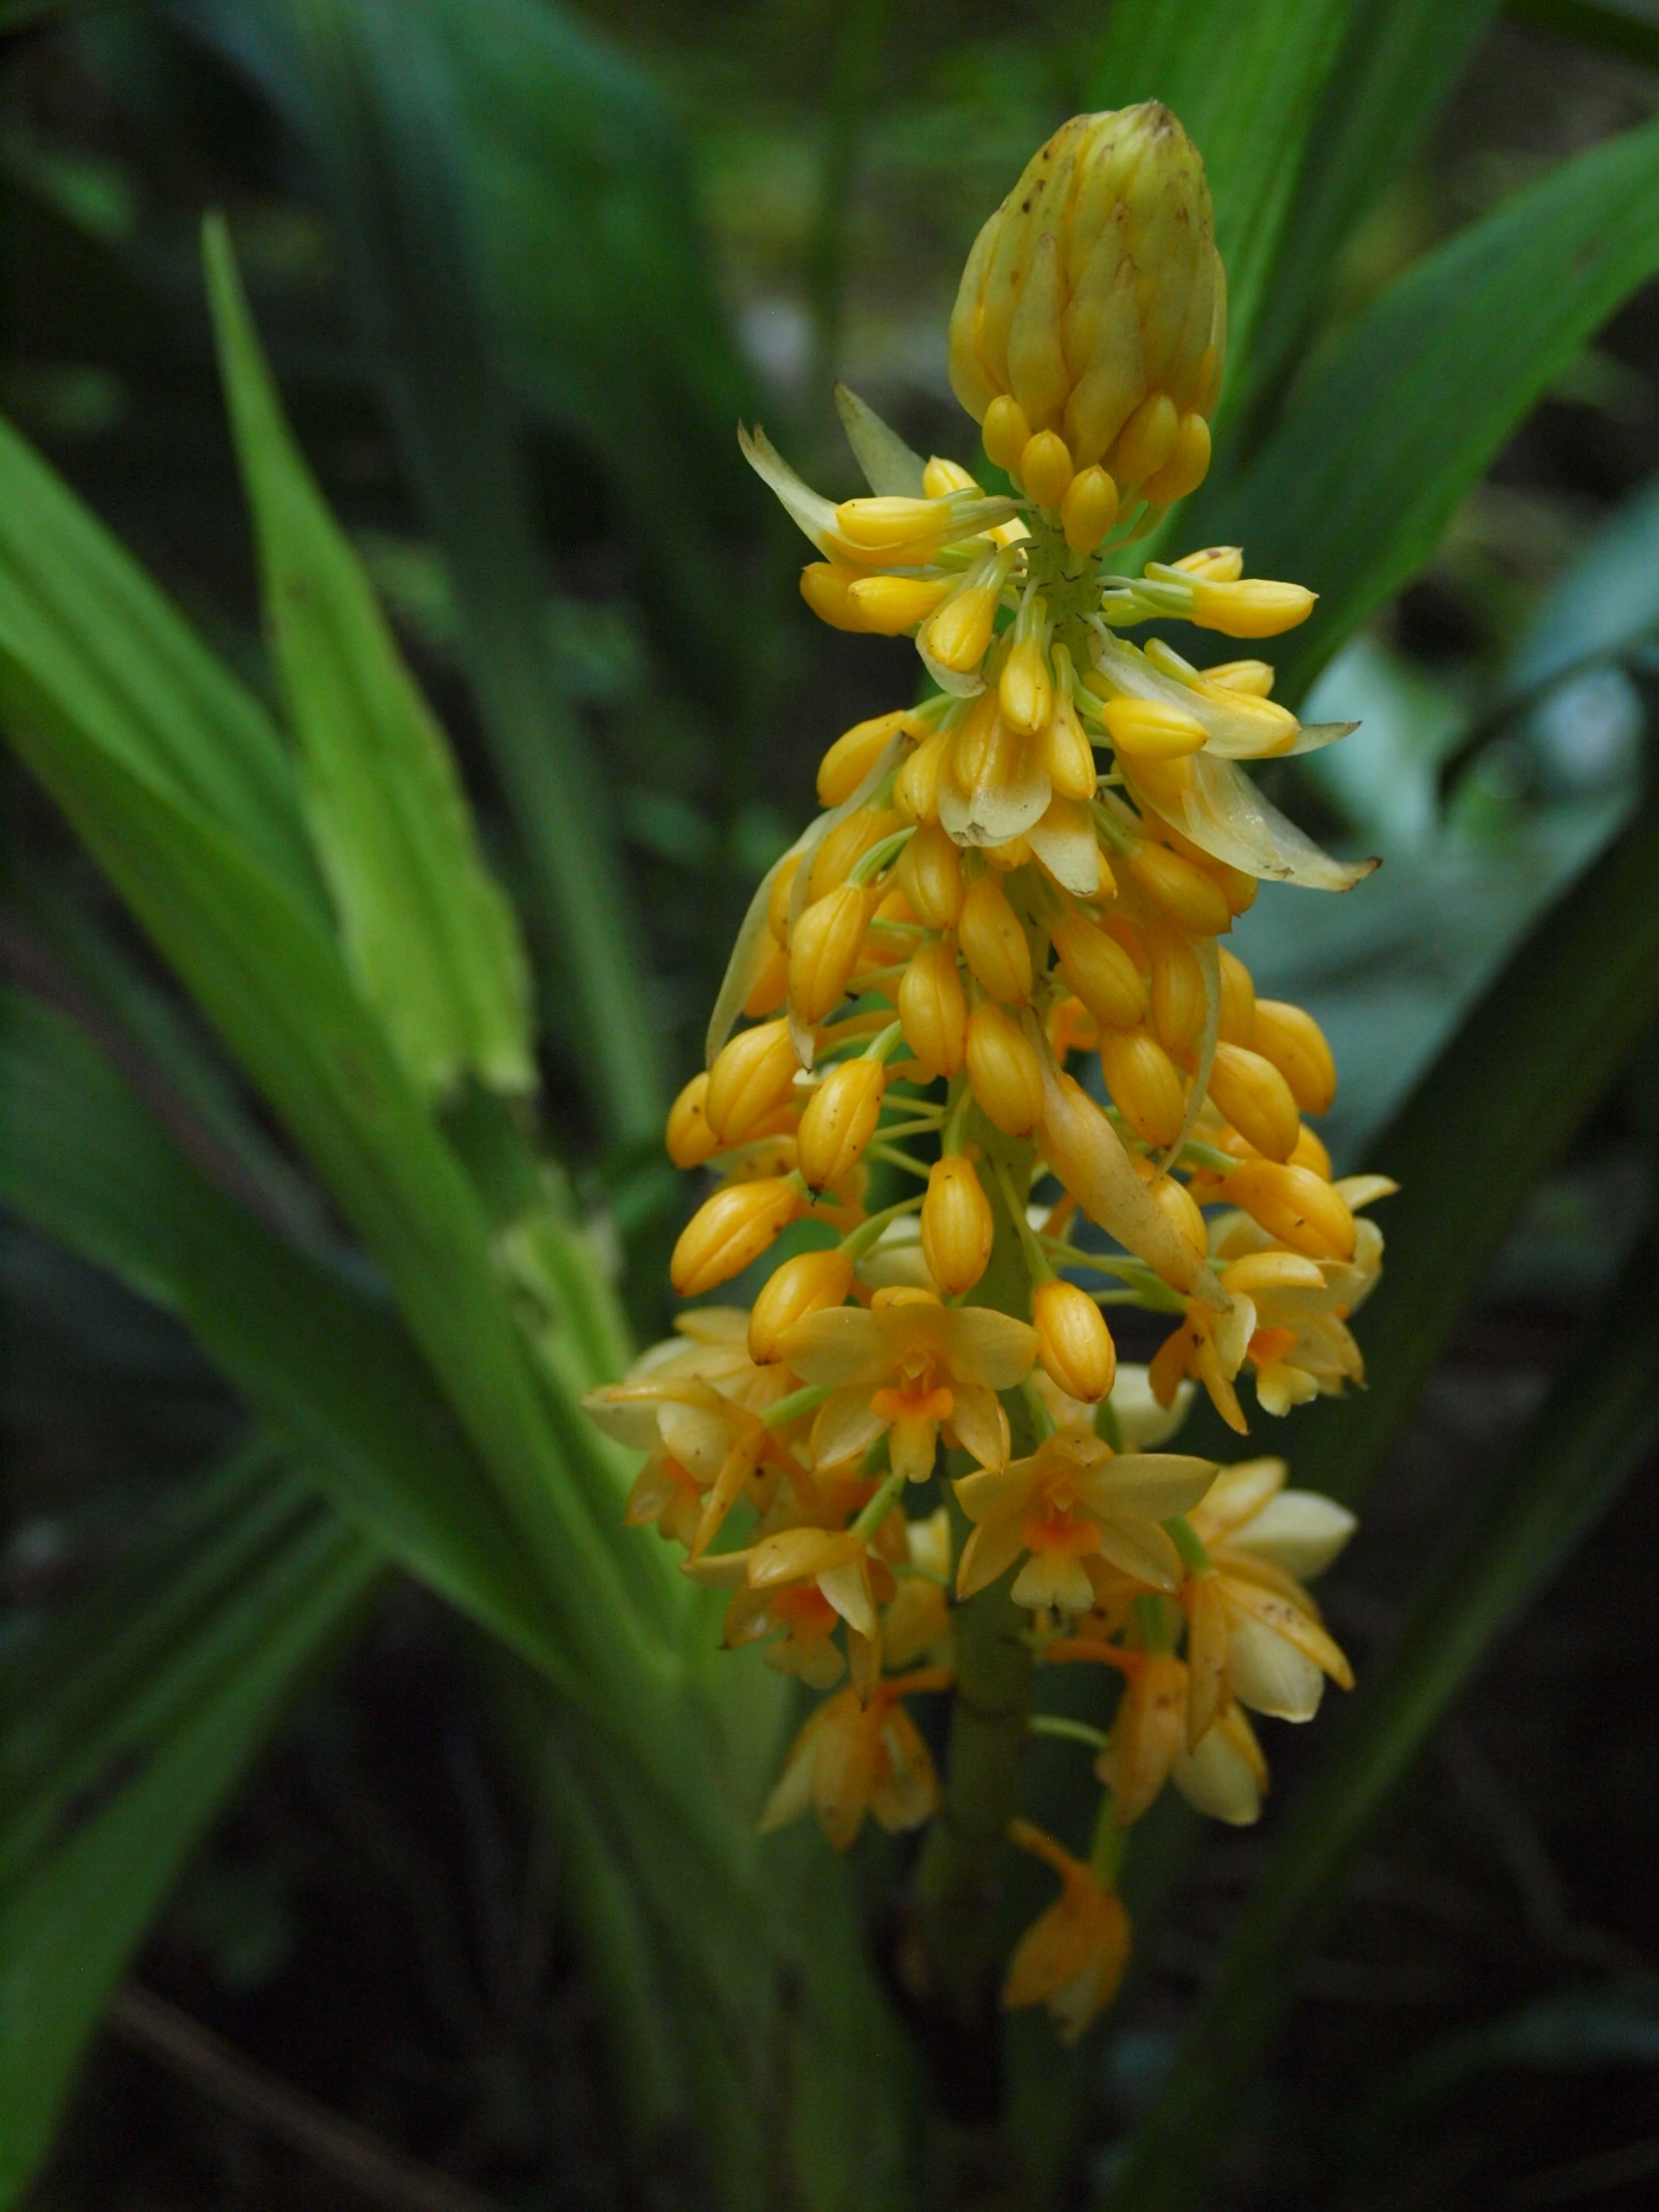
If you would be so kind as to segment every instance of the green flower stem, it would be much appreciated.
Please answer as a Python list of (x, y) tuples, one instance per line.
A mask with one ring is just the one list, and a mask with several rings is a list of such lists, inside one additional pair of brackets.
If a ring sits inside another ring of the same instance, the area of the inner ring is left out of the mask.
[(875, 1244), (890, 1223), (918, 1209), (924, 1201), (921, 1193), (884, 1209), (869, 1217), (843, 1239), (839, 1249), (855, 1261)]
[[(1024, 1614), (1012, 1602), (1008, 1575), (955, 1609), (956, 1678), (942, 1807), (920, 1857), (912, 1900), (918, 1936), (914, 1996), (925, 2011), (937, 2017), (942, 2048), (969, 2038), (982, 2052), (995, 2053), (998, 1967), (994, 1872), (1017, 1801), (1021, 1758), (1031, 1711), (1033, 1663)], [(1029, 1319), (1031, 1291), (1015, 1209), (1004, 1194), (1004, 1178), (1015, 1192), (1030, 1181), (1030, 1144), (1004, 1137), (974, 1108), (967, 1117), (967, 1133), (979, 1147), (978, 1171), (996, 1229), (989, 1263), (971, 1302)], [(1035, 1442), (1030, 1408), (1018, 1389), (1005, 1393), (1014, 1457), (1029, 1453)], [(952, 1454), (952, 1473), (966, 1473), (972, 1465), (965, 1454)]]
[(903, 1475), (891, 1471), (863, 1507), (851, 1525), (850, 1533), (866, 1542), (872, 1538), (889, 1512), (903, 1484)]
[(1185, 1515), (1176, 1515), (1162, 1524), (1174, 1543), (1185, 1565), (1191, 1574), (1202, 1575), (1212, 1571), (1212, 1564), (1207, 1549)]
[(1105, 1732), (1084, 1722), (1062, 1715), (1042, 1713), (1033, 1713), (1026, 1724), (1030, 1735), (1076, 1742), (1085, 1745), (1098, 1752), (1106, 1747), (1108, 1738)]
[(807, 1385), (774, 1403), (761, 1417), (767, 1426), (782, 1427), (806, 1412), (815, 1409), (830, 1395), (830, 1385)]

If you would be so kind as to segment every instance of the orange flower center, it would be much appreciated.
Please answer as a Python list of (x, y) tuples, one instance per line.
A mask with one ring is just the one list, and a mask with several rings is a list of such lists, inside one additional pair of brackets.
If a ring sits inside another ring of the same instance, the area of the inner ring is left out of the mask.
[(1040, 1517), (1028, 1517), (1021, 1523), (1021, 1537), (1029, 1551), (1076, 1557), (1100, 1549), (1100, 1530), (1091, 1520), (1077, 1518), (1067, 1512), (1052, 1509)]
[(870, 1402), (871, 1410), (881, 1420), (892, 1423), (923, 1420), (942, 1422), (950, 1417), (954, 1401), (951, 1390), (941, 1385), (931, 1386), (930, 1371), (918, 1379), (904, 1378), (899, 1388), (883, 1388), (874, 1393)]
[(1250, 1357), (1260, 1366), (1276, 1363), (1296, 1345), (1297, 1331), (1283, 1326), (1269, 1326), (1258, 1329), (1250, 1340), (1248, 1349)]
[(768, 1610), (775, 1619), (787, 1625), (791, 1633), (798, 1638), (831, 1633), (838, 1617), (833, 1608), (814, 1584), (801, 1587), (787, 1587), (776, 1590), (768, 1596)]

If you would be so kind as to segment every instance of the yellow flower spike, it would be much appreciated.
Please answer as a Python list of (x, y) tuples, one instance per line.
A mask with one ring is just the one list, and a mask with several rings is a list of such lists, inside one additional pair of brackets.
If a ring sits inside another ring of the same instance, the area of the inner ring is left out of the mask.
[(1245, 963), (1222, 946), (1219, 950), (1221, 999), (1218, 1035), (1223, 1042), (1254, 1047), (1257, 1004), (1253, 979)]
[(1271, 664), (1260, 660), (1246, 659), (1211, 666), (1199, 672), (1204, 684), (1252, 697), (1267, 699), (1271, 694), (1277, 674)]
[(1192, 1049), (1203, 1034), (1207, 1010), (1207, 997), (1203, 970), (1190, 941), (1182, 932), (1164, 929), (1152, 935), (1150, 987), (1152, 1025), (1160, 1043), (1172, 1054)]
[(998, 683), (998, 701), (1002, 722), (1022, 736), (1034, 736), (1046, 726), (1053, 710), (1054, 689), (1042, 636), (1034, 634), (1018, 639), (1008, 652)]
[(836, 1065), (811, 1095), (797, 1135), (799, 1167), (810, 1188), (818, 1193), (841, 1181), (857, 1164), (875, 1131), (887, 1073), (880, 1060), (862, 1057)]
[(1072, 2045), (1112, 1999), (1126, 1970), (1132, 1939), (1128, 1916), (1117, 1894), (1100, 1883), (1088, 1868), (1028, 1821), (1017, 1820), (1009, 1825), (1009, 1837), (1019, 1848), (1044, 1859), (1061, 1876), (1061, 1895), (1022, 1936), (1011, 1959), (1002, 1993), (1002, 2005), (1011, 2009), (1044, 2003), (1054, 2020), (1062, 2042)]
[(1052, 511), (1061, 507), (1073, 477), (1072, 458), (1063, 438), (1051, 429), (1037, 432), (1029, 439), (1020, 456), (1018, 474), (1028, 495), (1044, 510)]
[(934, 614), (954, 588), (950, 579), (927, 579), (880, 575), (852, 583), (846, 592), (845, 605), (860, 629), (882, 636), (897, 636), (905, 634)]
[(708, 1123), (705, 1102), (710, 1079), (707, 1072), (699, 1072), (681, 1091), (670, 1110), (665, 1135), (665, 1148), (676, 1167), (690, 1169), (701, 1165), (718, 1150), (720, 1141)]
[(1303, 1009), (1288, 1002), (1257, 1000), (1251, 1044), (1282, 1073), (1300, 1110), (1318, 1116), (1329, 1112), (1337, 1091), (1337, 1070), (1331, 1049), (1318, 1023)]
[(1122, 429), (1109, 456), (1109, 467), (1119, 485), (1131, 490), (1146, 484), (1170, 459), (1176, 448), (1179, 432), (1179, 417), (1174, 403), (1166, 392), (1151, 393), (1136, 409)]
[(702, 1106), (709, 1125), (722, 1146), (739, 1144), (779, 1105), (790, 1097), (798, 1063), (787, 1021), (781, 1019), (735, 1034), (719, 1053), (710, 1072)]
[(1232, 637), (1250, 639), (1278, 636), (1308, 620), (1318, 595), (1298, 584), (1255, 579), (1220, 584), (1200, 577), (1193, 582), (1193, 603), (1188, 617), (1197, 627), (1215, 630)]
[(917, 823), (931, 823), (937, 819), (939, 779), (946, 760), (956, 740), (957, 732), (953, 727), (942, 727), (931, 732), (911, 754), (894, 781), (893, 798), (895, 807), (906, 820)]
[(1121, 697), (1104, 702), (1101, 714), (1115, 749), (1132, 761), (1181, 759), (1204, 750), (1210, 735), (1198, 718), (1166, 702)]
[(1150, 1007), (1147, 989), (1133, 959), (1121, 944), (1085, 917), (1074, 913), (1056, 922), (1050, 934), (1067, 984), (1097, 1020), (1115, 1029), (1134, 1029), (1145, 1019)]
[(964, 1156), (951, 1154), (933, 1164), (920, 1216), (920, 1239), (929, 1272), (945, 1296), (958, 1296), (975, 1287), (988, 1263), (995, 1234), (991, 1207), (972, 1163)]
[(1163, 847), (1143, 841), (1126, 858), (1124, 864), (1133, 880), (1159, 912), (1194, 936), (1216, 936), (1231, 928), (1232, 912), (1225, 894), (1213, 874)]
[(796, 1017), (808, 1027), (816, 1027), (839, 1002), (856, 967), (873, 898), (863, 887), (845, 882), (825, 897), (806, 906), (792, 929), (789, 951), (789, 997)]
[(811, 1313), (841, 1306), (853, 1285), (854, 1261), (840, 1249), (800, 1254), (777, 1269), (762, 1290), (750, 1315), (747, 1340), (750, 1358), (758, 1365), (776, 1364), (781, 1358), (779, 1342), (785, 1331)]
[(967, 469), (947, 458), (933, 456), (927, 461), (923, 473), (923, 492), (928, 499), (940, 499), (952, 492), (969, 491), (979, 492), (980, 487)]
[(1183, 1080), (1168, 1054), (1144, 1026), (1132, 1030), (1102, 1029), (1100, 1053), (1107, 1090), (1129, 1125), (1144, 1142), (1160, 1149), (1171, 1145), (1180, 1133), (1185, 1107)]
[(894, 869), (894, 879), (918, 920), (931, 929), (953, 929), (960, 913), (963, 895), (959, 849), (943, 829), (931, 822), (922, 824), (905, 846)]
[(999, 564), (987, 579), (961, 586), (924, 622), (920, 641), (931, 658), (950, 671), (964, 675), (975, 670), (990, 645), (1005, 572)]
[[(1243, 575), (1243, 551), (1240, 547), (1218, 546), (1196, 550), (1168, 565), (1185, 578), (1200, 578), (1219, 583), (1233, 583)], [(1156, 564), (1148, 564), (1149, 575)]]
[(828, 809), (838, 807), (850, 798), (895, 735), (902, 734), (920, 739), (926, 728), (909, 710), (897, 710), (857, 723), (841, 734), (825, 754), (818, 773), (817, 790), (821, 805)]
[(1011, 1137), (1029, 1137), (1043, 1116), (1044, 1098), (1041, 1064), (1036, 1050), (1013, 1017), (997, 1002), (988, 998), (973, 1010), (967, 1024), (965, 1056), (970, 1083), (977, 1101), (994, 1126)]
[(1218, 1041), (1209, 1083), (1209, 1095), (1216, 1107), (1247, 1141), (1271, 1161), (1289, 1162), (1300, 1136), (1301, 1124), (1296, 1101), (1283, 1074), (1272, 1062), (1248, 1048)]
[(987, 457), (1017, 480), (1020, 463), (1031, 434), (1030, 423), (1023, 409), (1011, 395), (1002, 394), (992, 400), (984, 415), (981, 427), (982, 440)]
[(1155, 506), (1166, 506), (1186, 496), (1200, 485), (1208, 473), (1212, 449), (1210, 428), (1204, 417), (1195, 411), (1189, 411), (1180, 419), (1174, 444), (1168, 458), (1143, 487), (1145, 496)]
[(958, 930), (961, 950), (974, 976), (991, 996), (1005, 1003), (1024, 1004), (1030, 997), (1034, 978), (1029, 944), (1023, 927), (1000, 884), (989, 876), (982, 876), (968, 886), (963, 898)]
[(1247, 1159), (1227, 1175), (1222, 1191), (1228, 1203), (1242, 1208), (1271, 1236), (1294, 1251), (1317, 1259), (1352, 1260), (1358, 1235), (1353, 1214), (1336, 1189), (1312, 1169), (1257, 1158)]
[(1116, 1350), (1100, 1308), (1078, 1286), (1058, 1279), (1038, 1284), (1033, 1296), (1033, 1322), (1039, 1337), (1038, 1359), (1049, 1377), (1066, 1395), (1083, 1402), (1096, 1402), (1111, 1391), (1116, 1372)]
[(1113, 477), (1096, 463), (1072, 477), (1061, 503), (1062, 528), (1068, 545), (1076, 552), (1091, 554), (1113, 527), (1119, 512), (1119, 492)]
[(849, 601), (850, 588), (861, 579), (859, 571), (829, 562), (810, 563), (803, 569), (800, 580), (801, 594), (813, 613), (828, 625), (843, 631), (862, 632), (868, 630), (868, 624)]
[(958, 968), (955, 939), (948, 935), (922, 945), (912, 956), (898, 985), (897, 1008), (905, 1043), (928, 1079), (951, 1076), (962, 1066), (966, 1048), (968, 1016), (966, 998)]
[(681, 1234), (670, 1262), (670, 1280), (681, 1298), (699, 1297), (740, 1273), (771, 1246), (781, 1232), (806, 1211), (808, 1202), (798, 1183), (790, 1177), (773, 1177), (725, 1186), (706, 1200)]

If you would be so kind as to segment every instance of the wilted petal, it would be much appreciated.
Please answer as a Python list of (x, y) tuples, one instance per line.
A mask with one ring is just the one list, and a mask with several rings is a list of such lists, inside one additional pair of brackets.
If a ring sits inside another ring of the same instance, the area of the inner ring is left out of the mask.
[(890, 1709), (881, 1730), (879, 1770), (869, 1806), (882, 1828), (892, 1834), (922, 1826), (938, 1810), (939, 1790), (931, 1755), (907, 1714), (895, 1703)]
[(1378, 859), (1344, 863), (1325, 851), (1266, 800), (1253, 782), (1232, 763), (1208, 751), (1150, 770), (1129, 765), (1125, 777), (1137, 802), (1162, 818), (1213, 856), (1252, 875), (1328, 890), (1347, 890), (1375, 870)]
[(834, 504), (809, 486), (775, 448), (764, 430), (757, 426), (753, 433), (741, 424), (737, 435), (744, 457), (761, 477), (822, 556), (830, 557), (837, 534)]
[(843, 382), (837, 381), (833, 388), (834, 401), (844, 433), (872, 494), (919, 498), (924, 496), (924, 462), (884, 420)]
[(814, 1803), (814, 1776), (819, 1740), (834, 1712), (833, 1701), (818, 1707), (800, 1731), (790, 1750), (782, 1776), (769, 1797), (757, 1824), (761, 1834), (771, 1833), (808, 1812)]
[(1266, 1765), (1246, 1715), (1236, 1704), (1223, 1713), (1192, 1750), (1182, 1749), (1173, 1764), (1172, 1779), (1184, 1797), (1201, 1814), (1239, 1827), (1257, 1822), (1268, 1778)]
[(1025, 832), (1036, 858), (1065, 889), (1082, 898), (1093, 898), (1100, 885), (1100, 850), (1087, 803), (1054, 797), (1041, 819)]
[(1313, 1718), (1322, 1699), (1325, 1677), (1317, 1665), (1286, 1639), (1251, 1616), (1230, 1616), (1228, 1671), (1235, 1696), (1253, 1709), (1294, 1722), (1305, 1722)]

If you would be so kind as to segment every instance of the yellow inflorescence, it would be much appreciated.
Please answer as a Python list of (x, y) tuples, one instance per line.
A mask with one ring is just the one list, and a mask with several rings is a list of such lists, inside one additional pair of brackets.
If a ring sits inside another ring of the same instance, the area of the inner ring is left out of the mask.
[[(1225, 1822), (1253, 1820), (1268, 1777), (1247, 1710), (1305, 1721), (1347, 1665), (1302, 1585), (1340, 1549), (1353, 1520), (1327, 1499), (1286, 1488), (1281, 1460), (1228, 1467), (1162, 1449), (1199, 1385), (1236, 1430), (1248, 1427), (1241, 1382), (1270, 1415), (1363, 1379), (1351, 1318), (1379, 1277), (1382, 1239), (1363, 1209), (1392, 1188), (1379, 1177), (1338, 1178), (1307, 1117), (1330, 1109), (1337, 1071), (1320, 1026), (1301, 1008), (1257, 997), (1248, 968), (1222, 942), (1264, 878), (1346, 889), (1372, 864), (1334, 861), (1273, 810), (1237, 765), (1332, 741), (1272, 700), (1272, 667), (1250, 658), (1204, 667), (1120, 633), (1161, 616), (1251, 640), (1305, 621), (1315, 599), (1298, 585), (1245, 578), (1238, 548), (1214, 547), (1126, 574), (1122, 550), (1203, 479), (1225, 354), (1225, 290), (1201, 161), (1174, 118), (1154, 103), (1068, 123), (1035, 158), (972, 250), (951, 326), (951, 380), (1013, 491), (984, 490), (958, 463), (917, 458), (845, 393), (872, 494), (832, 504), (801, 481), (759, 432), (743, 448), (815, 546), (803, 594), (835, 627), (916, 638), (927, 696), (845, 731), (820, 766), (821, 817), (761, 886), (733, 957), (708, 1057), (670, 1114), (670, 1156), (716, 1180), (674, 1251), (674, 1288), (698, 1299), (749, 1268), (793, 1224), (813, 1222), (818, 1245), (777, 1267), (750, 1311), (705, 1305), (590, 1409), (612, 1433), (648, 1452), (628, 1512), (687, 1548), (687, 1572), (729, 1592), (726, 1636), (832, 1696), (806, 1725), (764, 1817), (768, 1828), (810, 1809), (844, 1849), (870, 1812), (888, 1829), (919, 1826), (938, 1808), (939, 1779), (902, 1702), (952, 1683), (951, 1610), (1006, 1574), (1041, 1658), (1098, 1664), (1122, 1688), (1098, 1758), (1105, 1842), (1086, 1863), (1022, 1822), (1014, 1839), (1055, 1867), (1063, 1893), (1020, 1944), (1004, 1992), (1079, 2031), (1112, 1994), (1130, 1938), (1111, 1881), (1122, 1836), (1168, 1782)], [(1105, 1311), (1132, 1302), (1170, 1318), (1151, 1368), (1120, 1367)], [(954, 1493), (969, 1532), (956, 1563), (944, 1507), (909, 1500), (934, 1474), (940, 1440), (964, 1457)], [(1021, 1288), (980, 1304), (1001, 1223)], [(871, 1163), (924, 1187), (871, 1215)], [(1080, 1215), (1111, 1241), (1085, 1249), (1071, 1231)]]

